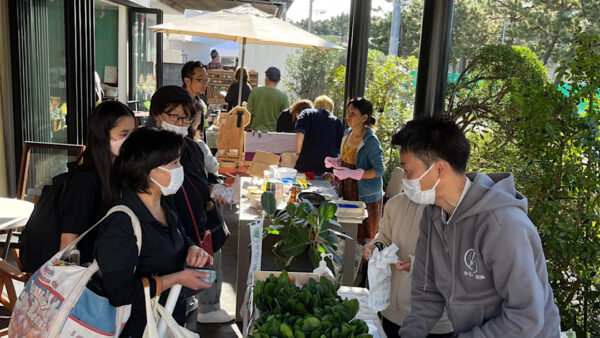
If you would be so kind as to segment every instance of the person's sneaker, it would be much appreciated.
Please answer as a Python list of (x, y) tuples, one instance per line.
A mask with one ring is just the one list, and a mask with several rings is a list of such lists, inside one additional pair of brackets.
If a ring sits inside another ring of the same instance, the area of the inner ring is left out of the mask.
[(220, 310), (213, 311), (206, 313), (198, 313), (197, 320), (200, 323), (226, 323), (231, 321), (235, 319), (234, 316), (223, 309), (218, 309)]
[(186, 316), (198, 308), (198, 301), (196, 297), (194, 296), (190, 296), (192, 297), (188, 297), (186, 301)]

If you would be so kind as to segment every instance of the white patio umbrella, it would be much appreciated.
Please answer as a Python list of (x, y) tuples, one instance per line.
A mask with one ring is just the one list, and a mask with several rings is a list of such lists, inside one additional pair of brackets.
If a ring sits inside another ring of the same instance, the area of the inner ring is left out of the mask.
[[(240, 6), (190, 18), (175, 22), (171, 22), (149, 27), (156, 32), (201, 36), (234, 41), (242, 44), (241, 68), (244, 66), (245, 51), (246, 43), (320, 49), (344, 49), (339, 46), (304, 30), (261, 11), (248, 4)], [(242, 85), (239, 85), (238, 106), (241, 105)]]

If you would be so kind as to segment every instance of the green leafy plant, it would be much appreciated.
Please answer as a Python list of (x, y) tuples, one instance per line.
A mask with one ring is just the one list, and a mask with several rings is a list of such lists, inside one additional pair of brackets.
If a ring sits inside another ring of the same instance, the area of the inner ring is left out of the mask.
[(263, 192), (261, 199), (262, 207), (272, 224), (266, 229), (266, 234), (280, 235), (280, 238), (273, 247), (273, 251), (276, 257), (276, 263), (283, 268), (288, 267), (296, 256), (303, 254), (307, 249), (310, 261), (314, 268), (318, 267), (320, 259), (320, 253), (331, 253), (333, 261), (329, 258), (325, 259), (330, 270), (334, 272), (333, 262), (342, 265), (342, 260), (337, 251), (338, 236), (346, 238), (350, 237), (330, 227), (342, 228), (334, 218), (337, 208), (334, 203), (324, 203), (317, 210), (309, 201), (303, 201), (299, 203), (289, 203), (284, 211), (277, 212), (275, 196), (270, 192)]
[(254, 287), (253, 296), (253, 302), (261, 315), (256, 319), (252, 333), (252, 337), (258, 338), (277, 337), (348, 337), (367, 338), (372, 336), (368, 334), (368, 326), (363, 320), (355, 318), (359, 310), (359, 302), (355, 299), (342, 299), (337, 295), (340, 285), (321, 275), (319, 281), (311, 278), (300, 288), (294, 284), (286, 271), (276, 278), (272, 273), (265, 281), (257, 281)]

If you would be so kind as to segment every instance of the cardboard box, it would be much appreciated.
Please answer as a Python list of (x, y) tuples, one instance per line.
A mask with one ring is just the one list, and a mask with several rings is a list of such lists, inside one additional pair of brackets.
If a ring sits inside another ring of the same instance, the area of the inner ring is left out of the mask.
[[(283, 271), (255, 271), (253, 274), (253, 282), (249, 292), (246, 297), (245, 301), (246, 307), (242, 307), (242, 311), (246, 311), (243, 316), (243, 336), (246, 337), (251, 333), (255, 319), (259, 317), (259, 311), (253, 306), (253, 288), (256, 281), (265, 281), (272, 274), (278, 277)], [(293, 279), (296, 286), (300, 287), (306, 283), (311, 278), (319, 281), (321, 275), (314, 273), (292, 272), (288, 272), (289, 277)]]
[[(375, 338), (387, 338), (381, 325), (377, 312), (368, 307), (367, 302), (369, 292), (366, 288), (350, 287), (346, 287), (342, 286), (338, 291), (338, 295), (343, 299), (358, 299), (360, 306), (359, 311), (356, 317), (365, 321), (369, 327), (369, 332)], [(243, 316), (244, 320), (243, 332), (243, 336), (246, 337), (251, 333), (255, 319), (259, 317), (259, 312), (252, 303), (253, 298), (252, 293), (253, 287), (250, 289), (249, 298), (244, 301), (250, 307), (243, 307), (242, 310), (249, 309)], [(288, 272), (289, 277), (293, 278), (296, 285), (300, 287), (306, 283), (311, 278), (319, 281), (321, 274), (296, 272)], [(253, 285), (258, 281), (264, 281), (272, 274), (278, 277), (283, 272), (279, 271), (257, 271), (253, 273)], [(335, 284), (335, 280), (328, 276), (327, 277), (331, 279)]]

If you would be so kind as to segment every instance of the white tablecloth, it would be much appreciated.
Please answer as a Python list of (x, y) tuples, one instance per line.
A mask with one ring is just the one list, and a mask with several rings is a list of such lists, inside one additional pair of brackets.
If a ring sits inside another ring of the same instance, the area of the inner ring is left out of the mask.
[(24, 226), (29, 218), (34, 208), (34, 204), (30, 202), (22, 200), (9, 198), (4, 198), (0, 197), (0, 230), (8, 230), (13, 229), (17, 227)]

